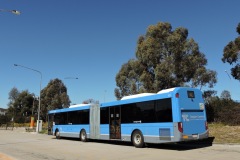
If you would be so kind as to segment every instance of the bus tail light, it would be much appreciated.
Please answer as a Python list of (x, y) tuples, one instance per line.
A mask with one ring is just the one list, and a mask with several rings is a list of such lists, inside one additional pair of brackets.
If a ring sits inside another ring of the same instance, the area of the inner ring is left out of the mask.
[(205, 129), (208, 130), (208, 124), (206, 120), (205, 123)]
[(179, 93), (176, 93), (175, 96), (177, 98), (179, 98)]
[(183, 133), (183, 126), (182, 122), (178, 122), (178, 128), (179, 132)]

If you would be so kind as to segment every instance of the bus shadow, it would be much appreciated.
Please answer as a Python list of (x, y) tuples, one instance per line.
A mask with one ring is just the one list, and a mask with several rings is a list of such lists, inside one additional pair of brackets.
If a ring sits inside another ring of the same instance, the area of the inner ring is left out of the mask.
[[(215, 137), (209, 137), (208, 139), (196, 141), (183, 142), (177, 143), (159, 144), (146, 144), (145, 147), (146, 148), (158, 149), (169, 150), (183, 151), (204, 148), (212, 146), (214, 138)], [(132, 143), (131, 142), (115, 141), (96, 140), (95, 140), (91, 140), (91, 142), (97, 143), (101, 143), (115, 145), (127, 146), (134, 147)]]
[[(183, 142), (175, 143), (156, 144), (147, 144), (146, 143), (145, 148), (159, 149), (168, 150), (182, 151), (191, 150), (197, 149), (204, 148), (212, 146), (213, 142), (215, 137), (209, 137), (208, 139), (196, 141)], [(89, 140), (86, 143), (90, 142), (97, 143), (107, 144), (123, 146), (127, 146), (134, 147), (132, 143), (130, 142), (119, 141), (109, 140), (91, 140), (93, 139)], [(69, 138), (61, 137), (62, 140), (81, 141), (79, 139), (75, 138)]]
[(213, 142), (215, 137), (209, 137), (208, 139), (196, 141), (182, 142), (177, 143), (161, 144), (148, 144), (147, 147), (150, 148), (160, 149), (171, 150), (181, 151), (192, 150), (197, 149), (204, 148), (212, 146)]
[[(119, 145), (128, 146), (132, 146), (134, 145), (130, 142), (119, 141), (113, 140), (100, 140), (92, 139), (88, 139), (87, 142), (82, 142), (85, 143), (91, 142), (96, 143), (108, 144), (115, 145)], [(66, 140), (75, 141), (79, 141), (81, 140), (77, 138), (61, 137), (60, 140)], [(59, 140), (54, 137), (51, 139), (54, 139)]]

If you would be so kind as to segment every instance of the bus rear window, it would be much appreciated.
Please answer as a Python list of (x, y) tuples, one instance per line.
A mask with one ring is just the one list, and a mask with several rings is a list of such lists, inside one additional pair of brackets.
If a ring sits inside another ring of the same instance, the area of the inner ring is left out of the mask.
[(194, 91), (187, 91), (188, 98), (195, 98)]

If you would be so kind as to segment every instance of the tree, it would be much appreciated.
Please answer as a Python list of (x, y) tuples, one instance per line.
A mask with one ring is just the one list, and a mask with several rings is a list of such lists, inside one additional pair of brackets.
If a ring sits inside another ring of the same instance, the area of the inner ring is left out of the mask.
[(8, 103), (8, 111), (12, 116), (13, 117), (15, 113), (14, 103), (18, 97), (20, 93), (19, 92), (17, 88), (15, 87), (13, 87), (10, 91), (8, 95), (9, 95), (9, 98), (7, 98), (11, 101)]
[(229, 91), (225, 90), (223, 91), (222, 92), (220, 97), (223, 99), (227, 99), (230, 100), (231, 99), (231, 95)]
[(99, 101), (98, 100), (90, 99), (92, 98), (85, 100), (81, 103), (86, 104), (99, 104)]
[(212, 90), (207, 90), (203, 92), (203, 96), (206, 103), (208, 103), (211, 99), (211, 98), (216, 96), (217, 92), (218, 91)]
[(115, 96), (119, 99), (124, 96), (127, 95), (145, 92), (153, 92), (155, 93), (162, 89), (179, 86), (189, 86), (195, 87), (200, 86), (200, 88), (207, 85), (211, 88), (217, 82), (216, 77), (216, 72), (205, 68), (207, 61), (204, 54), (199, 51), (198, 44), (192, 39), (188, 39), (188, 30), (184, 28), (180, 27), (173, 30), (171, 24), (161, 22), (156, 25), (149, 26), (145, 35), (139, 37), (136, 49), (136, 59), (130, 59), (127, 63), (123, 64), (116, 76), (116, 84), (118, 88), (115, 89)]
[[(208, 122), (215, 122), (222, 123), (228, 125), (239, 125), (240, 123), (240, 104), (232, 100), (233, 99), (220, 98), (216, 96), (215, 97), (211, 97), (207, 103), (205, 104), (207, 113), (207, 118)], [(227, 93), (226, 91), (225, 93)]]
[(8, 105), (8, 114), (12, 116), (13, 117), (15, 122), (22, 123), (27, 122), (29, 119), (30, 115), (32, 115), (33, 107), (33, 103), (34, 97), (33, 99), (33, 94), (29, 93), (28, 89), (21, 92), (18, 91), (17, 88), (14, 87), (9, 93), (9, 97), (10, 101)]
[(41, 91), (41, 113), (43, 120), (46, 120), (47, 118), (47, 113), (49, 110), (65, 108), (69, 107), (69, 106), (71, 102), (68, 95), (67, 94), (67, 89), (66, 87), (61, 80), (56, 78), (57, 79), (50, 80), (50, 81), (46, 87)]
[(239, 61), (240, 55), (240, 23), (239, 23), (236, 29), (236, 30), (239, 35), (234, 41), (231, 41), (224, 47), (222, 60), (225, 64), (226, 62), (229, 63), (231, 65), (236, 64), (235, 66), (231, 68), (231, 74), (235, 79), (240, 80), (240, 65)]
[(9, 98), (7, 98), (11, 101), (9, 102), (14, 102), (17, 98), (19, 96), (19, 92), (17, 88), (15, 87), (13, 87), (9, 93)]

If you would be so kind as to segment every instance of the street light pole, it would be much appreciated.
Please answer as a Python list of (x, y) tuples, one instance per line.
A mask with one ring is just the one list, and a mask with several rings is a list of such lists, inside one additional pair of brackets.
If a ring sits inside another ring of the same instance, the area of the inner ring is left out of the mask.
[(20, 15), (22, 13), (20, 11), (16, 10), (12, 10), (0, 9), (0, 12), (9, 12), (16, 15)]
[(40, 115), (41, 101), (41, 92), (42, 78), (42, 73), (39, 71), (25, 66), (17, 64), (13, 64), (15, 65), (13, 66), (20, 67), (34, 71), (40, 74), (40, 86), (39, 101), (38, 112), (37, 127), (37, 133), (39, 133), (39, 123)]
[[(228, 76), (230, 80), (230, 91), (232, 90), (232, 85), (231, 78), (226, 69), (225, 71)], [(231, 100), (231, 95), (230, 98)], [(229, 93), (230, 93), (230, 92), (229, 92)]]
[(225, 71), (231, 81), (231, 78), (226, 69)]
[(78, 77), (66, 77), (63, 79), (78, 79)]

